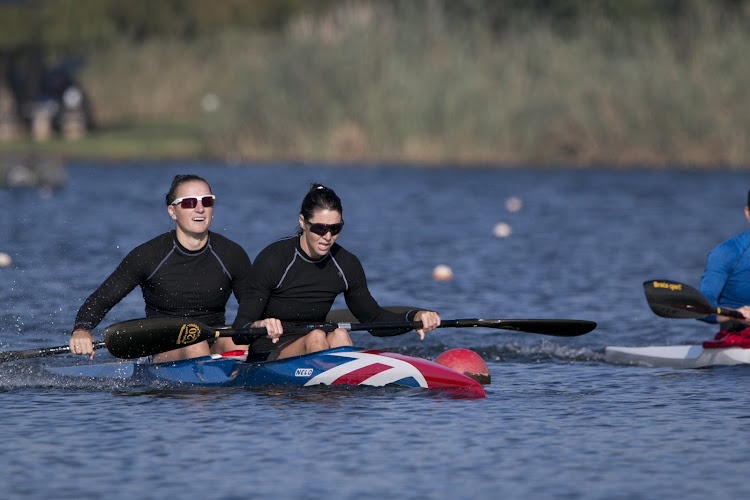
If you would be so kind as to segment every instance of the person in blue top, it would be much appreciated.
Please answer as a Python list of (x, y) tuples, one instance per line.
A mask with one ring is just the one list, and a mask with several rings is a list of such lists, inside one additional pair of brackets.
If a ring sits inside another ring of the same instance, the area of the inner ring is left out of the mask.
[[(728, 333), (742, 331), (750, 326), (750, 230), (741, 233), (718, 245), (708, 254), (704, 271), (699, 288), (702, 294), (714, 305), (738, 310), (743, 313), (746, 319), (740, 320), (721, 315), (705, 317), (701, 320), (711, 323), (718, 323), (721, 331), (716, 337), (724, 336)], [(750, 190), (748, 194), (747, 204), (744, 208), (745, 217), (750, 224)]]

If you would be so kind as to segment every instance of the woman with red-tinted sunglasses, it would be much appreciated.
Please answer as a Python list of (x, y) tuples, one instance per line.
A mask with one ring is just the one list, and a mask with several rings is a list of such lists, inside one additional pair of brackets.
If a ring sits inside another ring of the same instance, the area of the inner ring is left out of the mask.
[[(146, 317), (170, 317), (195, 319), (211, 326), (225, 326), (225, 306), (231, 294), (241, 303), (249, 288), (250, 258), (241, 246), (222, 236), (210, 231), (215, 199), (210, 186), (203, 178), (195, 175), (178, 175), (173, 180), (166, 197), (167, 213), (175, 223), (175, 228), (133, 249), (94, 293), (87, 298), (78, 312), (69, 345), (72, 353), (93, 356), (91, 330), (97, 326), (108, 312), (137, 286), (141, 286), (145, 302)], [(153, 356), (154, 362), (175, 360), (208, 355), (211, 351), (206, 341)]]
[[(283, 332), (282, 321), (310, 323), (323, 323), (337, 295), (343, 292), (348, 309), (362, 322), (422, 321), (423, 328), (418, 330), (420, 337), (439, 326), (440, 318), (436, 311), (414, 310), (401, 314), (382, 309), (369, 292), (364, 271), (358, 258), (336, 242), (344, 226), (341, 201), (334, 191), (319, 184), (313, 184), (303, 200), (298, 218), (299, 228), (296, 235), (273, 243), (260, 252), (252, 268), (250, 290), (247, 300), (241, 302), (234, 326), (240, 328), (249, 326), (266, 328), (273, 339), (262, 338), (251, 345), (251, 354), (262, 357), (267, 353), (267, 359), (279, 359), (335, 347), (353, 345), (346, 329), (338, 328), (327, 334), (320, 329), (297, 335), (285, 335), (281, 340), (277, 339)], [(219, 338), (216, 343), (221, 342), (226, 350), (236, 348), (229, 338)], [(395, 335), (409, 330), (378, 331), (377, 336)]]

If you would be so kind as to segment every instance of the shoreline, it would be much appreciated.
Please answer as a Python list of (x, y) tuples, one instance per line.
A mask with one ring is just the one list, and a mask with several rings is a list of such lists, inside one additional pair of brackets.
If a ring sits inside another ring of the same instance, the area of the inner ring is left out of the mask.
[(82, 155), (61, 153), (55, 151), (35, 152), (27, 154), (10, 153), (0, 149), (0, 187), (4, 187), (4, 181), (10, 169), (21, 165), (33, 171), (40, 165), (48, 167), (56, 164), (62, 167), (71, 164), (86, 164), (104, 168), (140, 163), (171, 165), (178, 163), (187, 163), (230, 168), (249, 168), (275, 166), (299, 166), (341, 168), (411, 168), (429, 170), (454, 169), (479, 170), (532, 170), (543, 171), (566, 170), (617, 170), (626, 171), (630, 170), (721, 171), (749, 171), (750, 166), (715, 164), (683, 164), (661, 165), (638, 163), (609, 163), (575, 164), (562, 162), (541, 164), (532, 162), (522, 163), (454, 162), (421, 162), (410, 160), (388, 160), (366, 159), (353, 161), (318, 159), (313, 158), (299, 159), (280, 158), (272, 159), (266, 158), (242, 160), (238, 162), (210, 156), (184, 156), (180, 155), (158, 156), (146, 154), (121, 156), (88, 154)]
[(72, 140), (55, 137), (43, 142), (24, 139), (0, 143), (0, 187), (8, 168), (14, 164), (22, 164), (32, 167), (37, 164), (80, 162), (106, 164), (129, 162), (173, 163), (183, 162), (214, 163), (221, 166), (240, 167), (275, 164), (320, 165), (345, 168), (401, 167), (430, 169), (451, 168), (482, 169), (534, 169), (543, 170), (566, 169), (596, 169), (619, 170), (646, 169), (713, 170), (750, 170), (750, 165), (708, 164), (699, 162), (672, 164), (639, 162), (634, 159), (626, 161), (622, 158), (587, 163), (570, 161), (541, 161), (529, 158), (524, 161), (510, 161), (479, 159), (448, 159), (439, 161), (394, 155), (384, 155), (380, 157), (363, 157), (356, 155), (350, 158), (303, 157), (275, 156), (267, 155), (255, 158), (238, 158), (230, 154), (223, 157), (207, 152), (196, 134), (197, 128), (186, 123), (160, 124), (150, 124), (114, 127), (92, 131), (83, 138)]

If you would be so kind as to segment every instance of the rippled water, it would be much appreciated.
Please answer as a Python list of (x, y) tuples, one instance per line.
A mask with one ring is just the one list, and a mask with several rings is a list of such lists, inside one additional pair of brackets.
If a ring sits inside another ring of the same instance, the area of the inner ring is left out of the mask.
[[(385, 339), (356, 333), (355, 343), (432, 359), (449, 347), (467, 347), (483, 355), (493, 376), (484, 400), (456, 400), (403, 390), (279, 389), (157, 391), (126, 384), (97, 384), (43, 376), (41, 365), (82, 362), (67, 355), (0, 364), (0, 398), (3, 424), (0, 428), (0, 490), (5, 498), (158, 498), (182, 496), (216, 498), (560, 498), (565, 499), (740, 498), (748, 492), (737, 465), (745, 462), (749, 370), (742, 367), (684, 370), (614, 366), (603, 362), (604, 346), (696, 343), (714, 334), (712, 328), (696, 321), (659, 319), (647, 308), (640, 283), (651, 278), (667, 278), (698, 285), (706, 253), (718, 242), (746, 228), (742, 212), (750, 176), (744, 172), (443, 169), (299, 166), (215, 167), (200, 164), (106, 165), (68, 165), (68, 187), (51, 193), (34, 190), (1, 191), (0, 252), (11, 254), (13, 265), (0, 269), (0, 351), (65, 345), (78, 306), (133, 246), (171, 228), (161, 200), (174, 173), (195, 172), (210, 180), (218, 199), (212, 228), (245, 246), (252, 258), (266, 244), (293, 231), (301, 198), (310, 182), (324, 182), (341, 195), (347, 224), (339, 242), (362, 258), (374, 296), (384, 305), (417, 305), (437, 309), (444, 318), (574, 318), (598, 321), (599, 327), (588, 335), (570, 339), (484, 329), (440, 329), (420, 343), (414, 333)], [(102, 326), (143, 315), (143, 300), (136, 291), (109, 313)], [(430, 272), (438, 264), (450, 265), (455, 277), (449, 282), (432, 281)], [(508, 212), (504, 202), (515, 195), (524, 203), (520, 212)], [(509, 224), (513, 234), (505, 238), (492, 236), (498, 222)], [(97, 360), (112, 359), (100, 351)]]

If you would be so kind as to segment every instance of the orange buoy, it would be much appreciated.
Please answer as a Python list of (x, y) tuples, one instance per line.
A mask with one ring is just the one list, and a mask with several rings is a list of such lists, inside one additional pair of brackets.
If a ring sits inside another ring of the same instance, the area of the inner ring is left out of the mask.
[(484, 385), (490, 384), (490, 374), (487, 366), (484, 360), (475, 352), (468, 349), (460, 348), (455, 348), (446, 351), (437, 356), (434, 361), (437, 363), (452, 369), (469, 377)]

